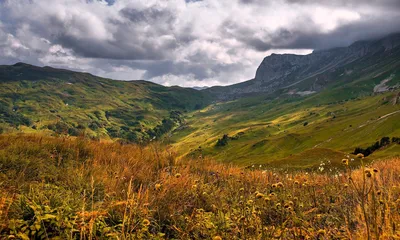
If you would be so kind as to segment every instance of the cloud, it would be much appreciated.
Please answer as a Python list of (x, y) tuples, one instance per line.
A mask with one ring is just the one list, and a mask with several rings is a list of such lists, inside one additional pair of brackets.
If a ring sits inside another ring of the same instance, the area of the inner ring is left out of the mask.
[(400, 2), (396, 0), (324, 0), (320, 1), (302, 0), (137, 0), (60, 0), (56, 1), (44, 0), (0, 0), (0, 64), (9, 64), (22, 61), (38, 65), (47, 65), (89, 72), (106, 77), (124, 80), (143, 79), (167, 85), (179, 85), (183, 86), (224, 85), (235, 83), (253, 78), (258, 65), (266, 55), (273, 53), (292, 53), (305, 54), (314, 50), (348, 45), (357, 40), (379, 37), (400, 30)]

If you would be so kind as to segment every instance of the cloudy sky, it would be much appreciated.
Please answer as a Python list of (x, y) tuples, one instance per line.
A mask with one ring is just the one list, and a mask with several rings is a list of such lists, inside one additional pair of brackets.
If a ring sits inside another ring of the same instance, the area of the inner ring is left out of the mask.
[(205, 0), (0, 0), (0, 64), (13, 64), (20, 61), (36, 65), (57, 67), (89, 72), (100, 76), (123, 80), (145, 79), (165, 85), (198, 86), (225, 85), (244, 81), (254, 77), (256, 69), (264, 57), (274, 53), (285, 53), (308, 54), (314, 49), (321, 49), (348, 45), (357, 40), (379, 37), (392, 32), (400, 32), (400, 0)]

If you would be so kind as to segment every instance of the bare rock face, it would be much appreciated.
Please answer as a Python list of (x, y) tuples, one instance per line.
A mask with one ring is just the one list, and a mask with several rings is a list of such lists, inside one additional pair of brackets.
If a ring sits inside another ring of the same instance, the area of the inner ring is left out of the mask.
[[(225, 87), (215, 87), (205, 90), (214, 95), (221, 100), (227, 100), (257, 94), (269, 94), (281, 89), (296, 88), (301, 85), (300, 91), (309, 91), (316, 92), (322, 90), (328, 84), (335, 80), (334, 76), (351, 75), (354, 71), (354, 63), (365, 61), (361, 65), (367, 68), (371, 67), (382, 59), (389, 56), (400, 48), (400, 34), (394, 34), (378, 40), (356, 42), (348, 47), (330, 49), (315, 51), (309, 55), (275, 54), (265, 57), (258, 68), (254, 79), (241, 83)], [(355, 70), (361, 71), (359, 68)]]

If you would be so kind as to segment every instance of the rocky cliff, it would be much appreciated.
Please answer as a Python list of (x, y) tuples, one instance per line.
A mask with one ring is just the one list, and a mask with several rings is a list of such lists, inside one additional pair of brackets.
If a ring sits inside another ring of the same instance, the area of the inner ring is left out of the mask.
[(385, 61), (394, 55), (399, 56), (398, 61), (400, 61), (400, 34), (393, 34), (381, 39), (356, 42), (350, 46), (346, 47), (315, 51), (309, 55), (275, 54), (265, 57), (261, 64), (258, 68), (254, 79), (241, 83), (225, 87), (215, 87), (204, 90), (215, 95), (220, 100), (226, 100), (233, 99), (245, 96), (260, 94), (270, 94), (279, 90), (285, 89), (290, 92), (316, 92), (321, 90), (334, 81), (336, 77), (345, 75), (347, 76), (364, 71), (376, 65)]

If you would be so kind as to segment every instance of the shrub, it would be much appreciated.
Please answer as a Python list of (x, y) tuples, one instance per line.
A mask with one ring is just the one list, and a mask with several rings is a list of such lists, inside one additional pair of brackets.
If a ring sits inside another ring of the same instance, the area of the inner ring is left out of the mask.
[(228, 134), (224, 134), (222, 138), (217, 140), (216, 146), (219, 147), (226, 146), (228, 143), (229, 138)]
[(356, 147), (353, 153), (354, 154), (356, 155), (360, 153), (364, 155), (365, 157), (371, 155), (373, 152), (390, 144), (390, 138), (388, 137), (382, 137), (381, 140), (376, 142), (372, 145), (364, 149), (359, 147)]

